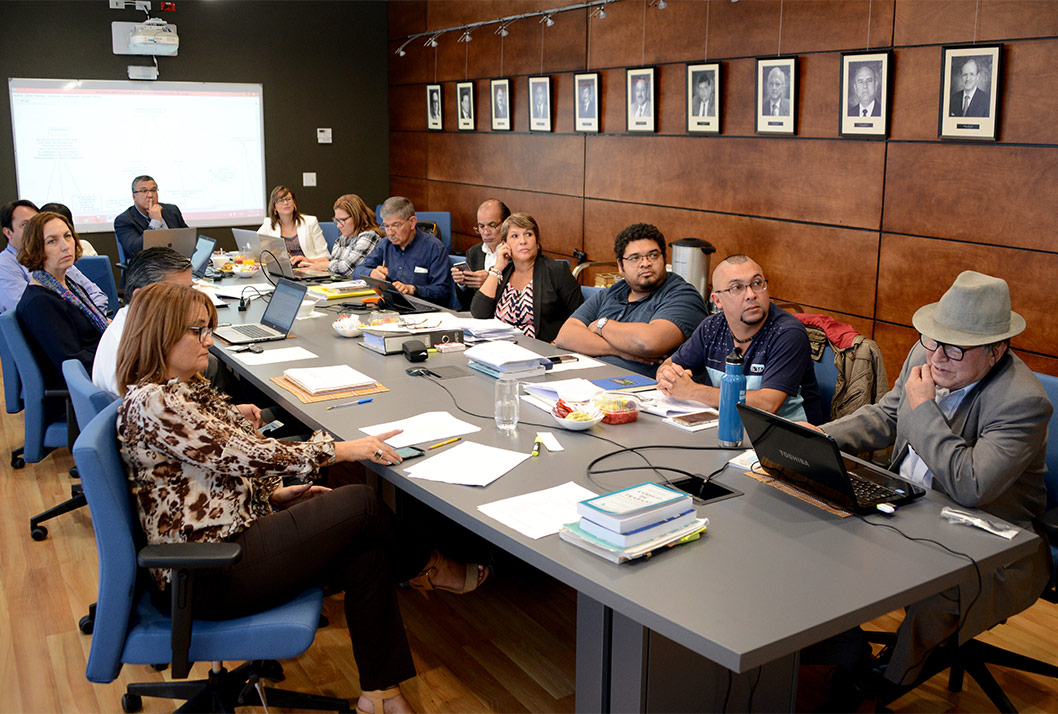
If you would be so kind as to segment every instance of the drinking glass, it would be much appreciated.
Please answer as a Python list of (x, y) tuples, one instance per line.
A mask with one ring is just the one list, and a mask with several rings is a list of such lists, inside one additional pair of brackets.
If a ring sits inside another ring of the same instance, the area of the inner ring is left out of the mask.
[(516, 429), (519, 419), (519, 383), (516, 379), (502, 378), (496, 380), (495, 389), (495, 409), (494, 416), (497, 427), (506, 434), (512, 434)]

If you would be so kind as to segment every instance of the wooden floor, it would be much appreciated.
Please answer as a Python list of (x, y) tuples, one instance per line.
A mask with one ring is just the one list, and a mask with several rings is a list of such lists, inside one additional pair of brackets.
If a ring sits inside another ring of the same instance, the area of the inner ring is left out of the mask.
[[(22, 416), (1, 414), (0, 419), (0, 653), (0, 712), (118, 712), (125, 683), (163, 679), (169, 675), (143, 666), (126, 666), (118, 680), (108, 685), (91, 684), (83, 677), (91, 638), (79, 633), (77, 623), (97, 594), (97, 561), (90, 519), (85, 508), (47, 523), (50, 534), (43, 543), (30, 540), (28, 518), (69, 496), (71, 458), (65, 449), (54, 452), (43, 461), (15, 472), (8, 463), (9, 450), (22, 443)], [(435, 593), (428, 601), (412, 591), (401, 591), (401, 605), (419, 676), (402, 687), (410, 703), (420, 712), (572, 712), (574, 708), (574, 670), (575, 592), (526, 567), (508, 563), (479, 592), (463, 597)], [(282, 687), (350, 698), (359, 694), (339, 597), (330, 597), (323, 604), (331, 625), (319, 631), (314, 645), (299, 659), (284, 662), (287, 678)], [(1058, 664), (1058, 605), (1041, 603), (986, 636), (990, 641)], [(994, 711), (979, 689), (969, 680), (962, 694), (949, 693), (941, 676), (896, 703), (895, 712), (967, 712)], [(999, 670), (996, 677), (1021, 712), (1058, 712), (1058, 688), (1053, 680)], [(820, 677), (802, 676), (799, 703), (809, 710), (821, 701)], [(175, 707), (167, 701), (144, 699), (144, 712), (172, 711)], [(894, 629), (899, 620), (895, 613), (870, 624), (876, 629)], [(202, 676), (205, 665), (197, 665), (192, 676)]]

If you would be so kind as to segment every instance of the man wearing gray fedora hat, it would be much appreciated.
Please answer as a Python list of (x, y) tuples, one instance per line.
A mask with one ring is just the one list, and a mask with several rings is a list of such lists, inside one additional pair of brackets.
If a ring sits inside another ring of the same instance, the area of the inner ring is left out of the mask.
[[(1024, 362), (1010, 352), (1009, 339), (1025, 330), (1025, 319), (1011, 310), (1008, 284), (1001, 279), (965, 270), (938, 302), (920, 308), (911, 319), (921, 338), (908, 355), (895, 386), (877, 402), (821, 427), (847, 452), (864, 452), (894, 446), (890, 469), (909, 481), (940, 491), (964, 507), (980, 509), (1029, 531), (1045, 510), (1046, 494), (1044, 483), (1046, 440), (1052, 406), (1041, 384)], [(891, 685), (915, 684), (927, 658), (943, 643), (961, 644), (1004, 619), (1030, 607), (1042, 592), (1050, 576), (1050, 555), (1045, 537), (1034, 554), (990, 573), (983, 573), (980, 593), (976, 582), (964, 587), (956, 587), (908, 606), (883, 677)]]

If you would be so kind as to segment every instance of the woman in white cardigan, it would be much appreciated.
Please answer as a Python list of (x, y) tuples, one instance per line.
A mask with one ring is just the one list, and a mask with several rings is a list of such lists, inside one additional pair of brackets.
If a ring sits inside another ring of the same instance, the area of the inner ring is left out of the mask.
[(315, 216), (300, 213), (293, 192), (285, 186), (279, 185), (274, 188), (270, 195), (268, 210), (269, 215), (258, 230), (258, 234), (284, 238), (291, 263), (296, 266), (302, 261), (315, 259), (329, 255), (325, 238)]

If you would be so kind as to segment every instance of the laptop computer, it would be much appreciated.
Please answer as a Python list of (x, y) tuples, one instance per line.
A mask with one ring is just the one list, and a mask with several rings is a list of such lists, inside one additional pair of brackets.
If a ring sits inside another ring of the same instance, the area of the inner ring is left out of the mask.
[(293, 268), (286, 246), (286, 241), (283, 237), (259, 235), (261, 248), (259, 261), (269, 274), (291, 280), (304, 280), (330, 278), (331, 274), (327, 271), (323, 271), (307, 268)]
[(186, 257), (191, 258), (196, 242), (196, 228), (177, 228), (175, 229), (166, 229), (146, 230), (143, 234), (143, 249), (160, 246), (170, 247)]
[(260, 322), (229, 326), (216, 329), (214, 335), (234, 345), (281, 340), (286, 338), (290, 330), (307, 291), (307, 287), (281, 278), (277, 283)]
[(401, 314), (416, 314), (436, 311), (441, 308), (433, 307), (419, 307), (414, 304), (389, 281), (377, 279), (369, 276), (360, 276), (366, 283), (380, 293), (382, 299), (380, 307), (392, 310)]
[(211, 257), (216, 244), (216, 240), (207, 236), (199, 235), (193, 252), (191, 258), (191, 266), (193, 278), (204, 278), (211, 266)]
[(737, 408), (761, 466), (771, 476), (840, 508), (864, 515), (877, 512), (879, 504), (901, 505), (924, 495), (925, 489), (898, 478), (892, 473), (840, 451), (833, 437), (739, 402)]
[(260, 236), (256, 231), (243, 229), (231, 228), (236, 247), (236, 252), (243, 253), (250, 255), (257, 259), (261, 251)]

